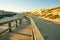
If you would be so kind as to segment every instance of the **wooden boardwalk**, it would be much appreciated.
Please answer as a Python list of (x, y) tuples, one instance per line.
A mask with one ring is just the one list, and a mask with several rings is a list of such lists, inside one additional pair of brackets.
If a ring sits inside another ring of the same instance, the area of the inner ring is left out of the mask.
[(9, 33), (1, 38), (0, 40), (33, 40), (32, 31), (30, 23), (25, 19), (24, 19), (21, 25), (16, 29), (10, 33)]
[(13, 32), (11, 38), (10, 36), (10, 40), (32, 40), (32, 31), (29, 25), (28, 27), (23, 29), (24, 30), (18, 30), (18, 32)]
[(26, 17), (22, 19), (22, 22), (17, 28), (6, 35), (0, 38), (0, 40), (44, 40), (40, 32), (34, 22), (31, 17)]

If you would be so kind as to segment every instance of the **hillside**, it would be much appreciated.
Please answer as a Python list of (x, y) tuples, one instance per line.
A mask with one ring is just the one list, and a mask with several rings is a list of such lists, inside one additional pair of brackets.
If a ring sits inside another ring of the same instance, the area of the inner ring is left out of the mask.
[(31, 14), (37, 16), (38, 18), (42, 18), (48, 20), (55, 22), (56, 22), (60, 23), (59, 19), (60, 21), (60, 7), (56, 7), (56, 8), (45, 9), (35, 10), (37, 11), (32, 11)]
[(29, 13), (25, 12), (30, 15), (33, 15), (39, 18), (42, 18), (47, 20), (52, 21), (56, 23), (60, 23), (60, 7), (54, 7), (56, 8), (45, 9), (41, 9), (35, 10), (31, 12), (27, 12)]

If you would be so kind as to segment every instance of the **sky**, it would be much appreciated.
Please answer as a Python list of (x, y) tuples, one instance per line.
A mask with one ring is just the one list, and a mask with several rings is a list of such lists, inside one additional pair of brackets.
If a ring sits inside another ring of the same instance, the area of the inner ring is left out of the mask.
[(28, 11), (32, 11), (38, 9), (44, 8), (48, 8), (59, 7), (60, 5), (60, 0), (0, 0), (0, 10), (10, 11), (17, 12), (21, 12), (25, 11), (23, 12)]

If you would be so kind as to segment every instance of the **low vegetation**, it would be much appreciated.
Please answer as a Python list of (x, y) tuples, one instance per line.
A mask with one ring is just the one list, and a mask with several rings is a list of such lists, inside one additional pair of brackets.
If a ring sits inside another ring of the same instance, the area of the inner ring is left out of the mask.
[(0, 19), (2, 19), (4, 17), (11, 17), (17, 14), (13, 12), (11, 12), (0, 10)]
[(33, 15), (39, 18), (44, 18), (44, 19), (56, 22), (60, 22), (59, 19), (60, 21), (60, 7), (54, 7), (56, 8), (45, 9), (41, 9), (33, 11), (29, 13), (27, 13), (27, 14)]

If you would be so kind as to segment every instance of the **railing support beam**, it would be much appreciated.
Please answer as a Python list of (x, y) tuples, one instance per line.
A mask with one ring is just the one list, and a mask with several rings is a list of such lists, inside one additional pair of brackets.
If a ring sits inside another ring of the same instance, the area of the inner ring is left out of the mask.
[(18, 27), (18, 24), (16, 19), (16, 27)]
[(22, 20), (22, 19), (19, 19), (19, 23), (21, 26)]
[(8, 22), (9, 29), (9, 33), (12, 32), (11, 25), (11, 21), (9, 24)]

